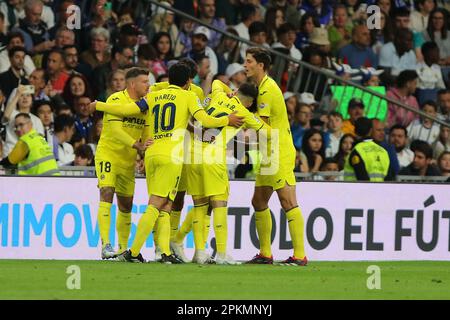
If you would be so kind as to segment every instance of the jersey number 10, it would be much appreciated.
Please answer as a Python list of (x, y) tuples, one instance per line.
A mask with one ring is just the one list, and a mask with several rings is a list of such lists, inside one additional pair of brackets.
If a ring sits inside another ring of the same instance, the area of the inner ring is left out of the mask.
[[(173, 129), (175, 125), (175, 121), (176, 107), (174, 103), (166, 103), (162, 108), (159, 104), (154, 106), (152, 113), (153, 113), (155, 117), (154, 126), (154, 133), (158, 133), (160, 131), (169, 131)], [(169, 116), (167, 116), (167, 112), (170, 112)]]

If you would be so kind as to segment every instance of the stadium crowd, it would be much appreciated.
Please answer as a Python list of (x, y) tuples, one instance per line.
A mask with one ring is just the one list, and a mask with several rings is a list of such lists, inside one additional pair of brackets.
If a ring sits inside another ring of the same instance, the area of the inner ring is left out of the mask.
[[(92, 166), (102, 127), (101, 112), (91, 113), (89, 105), (94, 100), (104, 101), (113, 93), (125, 89), (125, 70), (132, 66), (148, 68), (150, 84), (167, 80), (168, 68), (181, 57), (189, 57), (198, 64), (198, 71), (193, 83), (202, 88), (206, 97), (215, 78), (235, 89), (246, 81), (244, 62), (246, 45), (157, 6), (150, 6), (145, 0), (1, 0), (0, 8), (0, 159), (7, 157), (17, 142), (15, 116), (20, 113), (29, 113), (34, 129), (45, 137), (59, 166)], [(321, 68), (332, 70), (346, 79), (352, 79), (366, 86), (383, 86), (387, 96), (450, 123), (450, 1), (359, 0), (174, 0), (163, 3), (199, 18), (203, 22), (266, 47), (270, 47)], [(310, 92), (290, 92), (284, 87), (284, 96), (292, 134), (297, 153), (296, 172), (341, 171), (355, 141), (355, 121), (363, 116), (368, 107), (358, 98), (351, 99), (347, 107), (349, 119), (335, 110), (323, 113), (315, 95)], [(450, 176), (450, 129), (390, 103), (385, 119), (373, 119), (371, 138), (387, 150), (393, 174)], [(247, 152), (236, 159), (230, 170), (237, 178), (250, 177), (254, 169), (250, 162), (252, 155)], [(381, 10), (380, 28), (369, 30), (367, 8), (377, 4)], [(67, 10), (72, 4), (81, 7), (81, 28), (68, 29), (68, 21), (73, 17)], [(138, 159), (136, 169), (142, 170), (142, 159)], [(361, 77), (354, 77), (354, 70), (358, 71)], [(298, 68), (295, 63), (288, 68)]]

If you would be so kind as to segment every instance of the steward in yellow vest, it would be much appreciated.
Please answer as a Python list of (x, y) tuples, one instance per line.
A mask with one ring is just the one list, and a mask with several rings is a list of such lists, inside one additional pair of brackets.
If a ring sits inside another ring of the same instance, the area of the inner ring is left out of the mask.
[(30, 116), (24, 113), (19, 113), (15, 118), (15, 131), (19, 138), (19, 140), (9, 155), (0, 162), (0, 164), (7, 167), (13, 165), (18, 165), (19, 175), (59, 175), (58, 167), (52, 151), (46, 140), (32, 128), (32, 124)]
[(344, 169), (344, 181), (363, 181), (380, 182), (384, 181), (388, 173), (390, 162), (389, 156), (386, 150), (369, 138), (371, 134), (372, 126), (372, 121), (369, 119), (364, 117), (357, 120), (355, 124), (355, 131), (358, 136), (363, 138), (363, 140), (355, 145), (353, 149), (346, 159)]

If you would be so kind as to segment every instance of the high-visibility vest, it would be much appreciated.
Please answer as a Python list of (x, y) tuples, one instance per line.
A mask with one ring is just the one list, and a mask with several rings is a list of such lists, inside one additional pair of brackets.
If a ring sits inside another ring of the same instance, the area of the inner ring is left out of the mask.
[(59, 170), (51, 148), (50, 147), (44, 137), (32, 129), (31, 131), (21, 137), (20, 140), (27, 144), (29, 152), (27, 157), (18, 164), (19, 175), (59, 175)]
[[(364, 163), (371, 182), (383, 182), (388, 172), (390, 161), (388, 153), (385, 149), (374, 142), (370, 140), (364, 141), (357, 144), (354, 149), (357, 151)], [(344, 181), (356, 181), (356, 176), (353, 168), (350, 163), (351, 159), (349, 154), (345, 162), (344, 171)]]
[(249, 163), (251, 163), (253, 168), (252, 169), (251, 171), (247, 172), (245, 177), (248, 178), (255, 178), (257, 174), (259, 174), (260, 171), (261, 159), (262, 156), (260, 151), (258, 150), (249, 150), (247, 153), (250, 159), (249, 158)]

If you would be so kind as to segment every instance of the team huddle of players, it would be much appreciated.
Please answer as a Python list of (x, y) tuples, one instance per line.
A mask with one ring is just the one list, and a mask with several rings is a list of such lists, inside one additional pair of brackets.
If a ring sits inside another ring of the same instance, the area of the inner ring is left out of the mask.
[[(286, 215), (295, 254), (282, 263), (301, 267), (307, 264), (304, 248), (304, 221), (296, 200), (294, 168), (296, 155), (290, 132), (285, 103), (281, 91), (275, 82), (266, 74), (271, 62), (270, 55), (262, 48), (249, 48), (244, 66), (251, 82), (242, 84), (235, 93), (218, 79), (213, 82), (212, 91), (206, 100), (202, 89), (191, 83), (197, 72), (195, 63), (188, 59), (181, 60), (169, 69), (169, 81), (149, 86), (147, 70), (132, 68), (126, 74), (126, 89), (111, 95), (106, 102), (94, 102), (91, 106), (104, 113), (104, 124), (96, 155), (96, 170), (100, 192), (98, 220), (102, 244), (102, 258), (133, 262), (145, 262), (140, 252), (143, 244), (153, 230), (156, 249), (156, 260), (165, 263), (183, 263), (191, 261), (184, 254), (183, 243), (185, 237), (192, 229), (194, 234), (195, 252), (192, 262), (199, 263), (238, 264), (227, 252), (227, 204), (229, 193), (229, 185), (226, 161), (226, 145), (242, 128), (258, 131), (264, 161), (257, 176), (252, 204), (255, 210), (255, 218), (261, 252), (247, 263), (272, 264), (271, 242), (272, 220), (268, 203), (275, 190)], [(135, 160), (138, 153), (145, 153), (145, 168), (149, 199), (146, 211), (139, 220), (135, 238), (129, 250), (127, 246), (131, 227), (131, 212), (135, 184), (134, 177)], [(120, 249), (115, 251), (109, 242), (110, 212), (114, 194), (116, 194), (119, 209), (116, 224)], [(215, 260), (204, 251), (212, 215), (216, 242), (216, 255)], [(179, 228), (180, 216), (186, 192), (193, 198), (194, 208), (187, 213), (185, 220)], [(206, 134), (197, 128), (217, 128)], [(257, 110), (254, 114), (248, 110), (256, 102)], [(195, 119), (195, 128), (192, 124), (190, 118)]]

